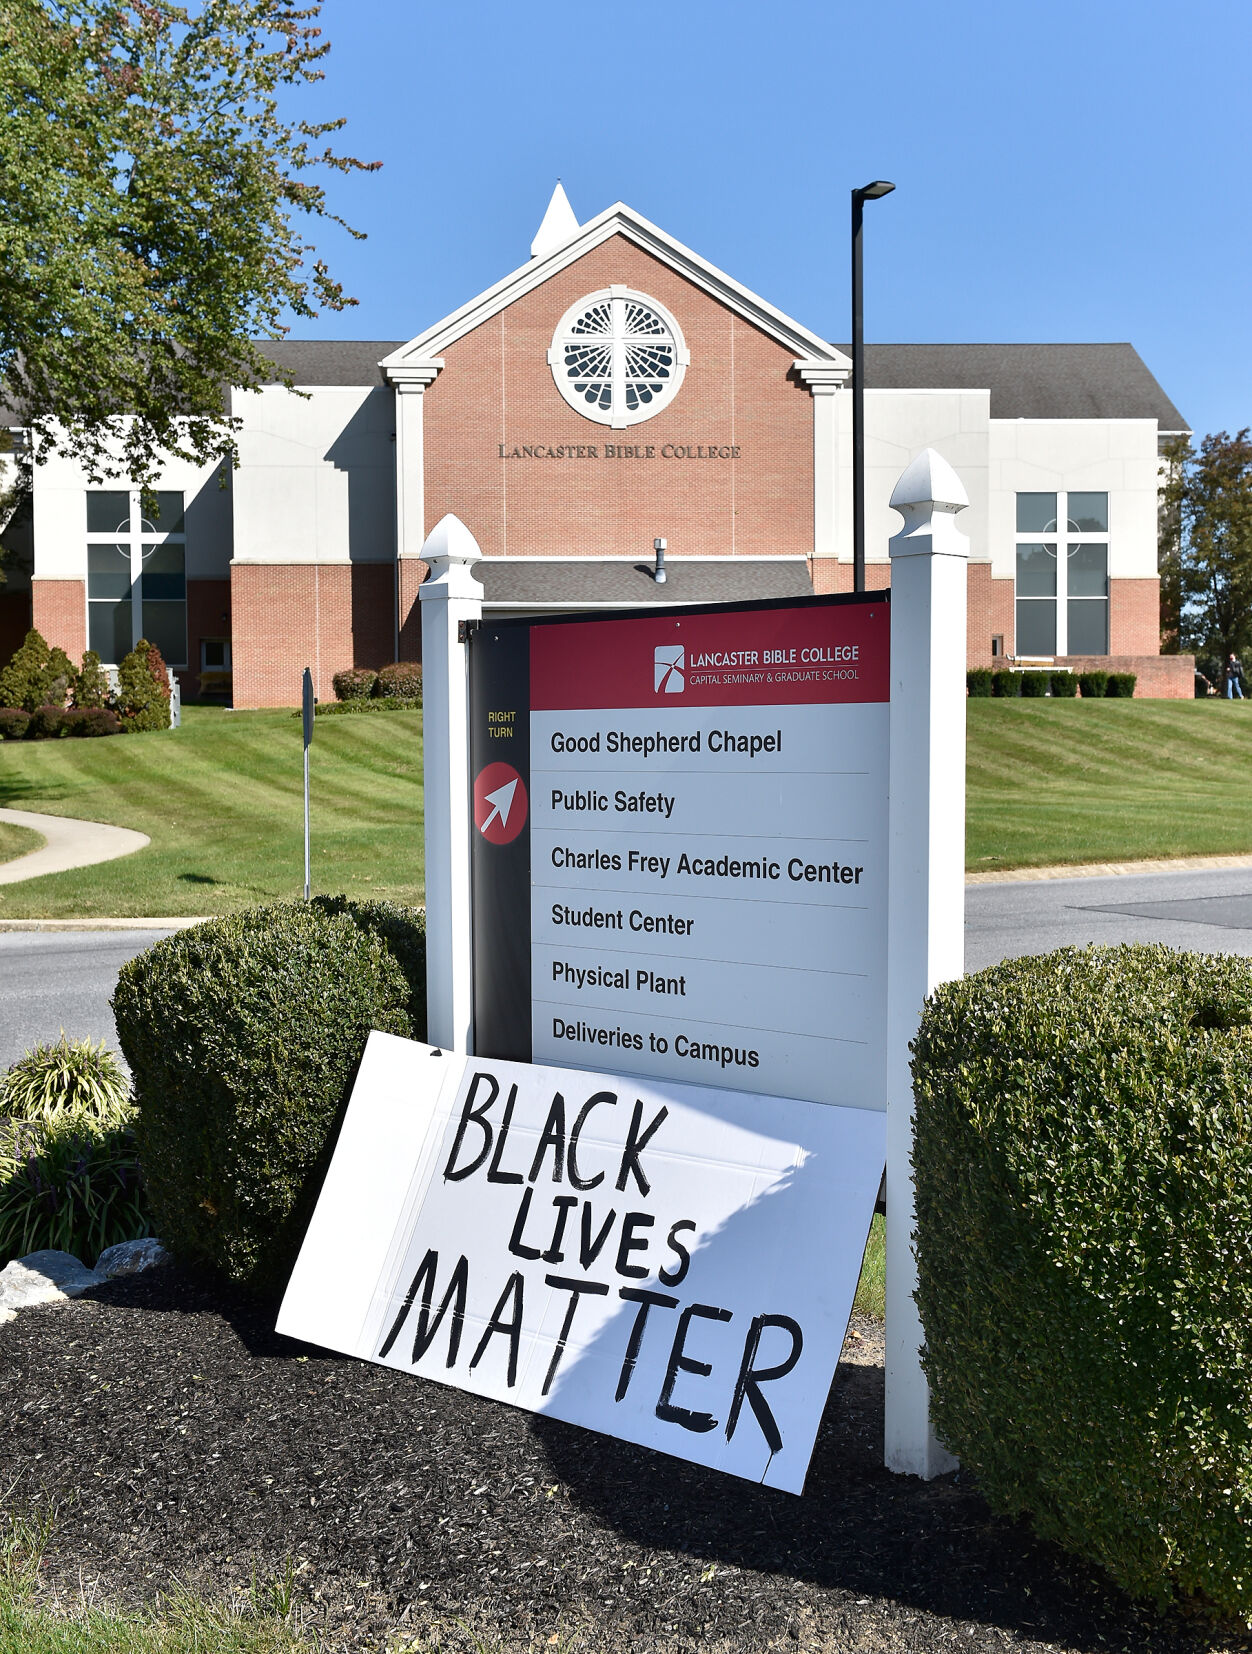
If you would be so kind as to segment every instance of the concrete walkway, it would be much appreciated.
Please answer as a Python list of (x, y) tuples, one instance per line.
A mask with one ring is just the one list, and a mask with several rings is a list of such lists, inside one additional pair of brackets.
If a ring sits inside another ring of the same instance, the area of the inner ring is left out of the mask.
[(0, 864), (0, 884), (11, 884), (53, 873), (93, 865), (132, 854), (150, 844), (150, 837), (139, 832), (110, 825), (12, 809), (0, 809), (0, 821), (35, 831), (45, 839), (44, 847)]

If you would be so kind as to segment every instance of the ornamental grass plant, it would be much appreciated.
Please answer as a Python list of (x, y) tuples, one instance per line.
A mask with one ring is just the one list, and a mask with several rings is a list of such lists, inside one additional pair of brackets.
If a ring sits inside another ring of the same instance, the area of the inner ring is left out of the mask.
[(98, 1044), (88, 1039), (69, 1039), (63, 1029), (57, 1042), (34, 1045), (0, 1079), (0, 1114), (20, 1121), (47, 1124), (84, 1119), (102, 1126), (126, 1125), (133, 1115), (129, 1082), (118, 1060), (102, 1039)]
[(918, 1295), (937, 1432), (978, 1480), (993, 1510), (1028, 1517), (1043, 1537), (1102, 1567), (1127, 1592), (1164, 1603), (1189, 1600), (1214, 1619), (1252, 1620), (1252, 962), (1138, 946), (1078, 949), (1011, 961), (942, 987), (927, 1004), (915, 1046)]
[(71, 1040), (63, 1032), (58, 1041), (34, 1046), (0, 1080), (0, 1265), (34, 1251), (52, 1249), (70, 1252), (90, 1265), (105, 1247), (152, 1233), (135, 1144), (129, 1082), (105, 1041)]

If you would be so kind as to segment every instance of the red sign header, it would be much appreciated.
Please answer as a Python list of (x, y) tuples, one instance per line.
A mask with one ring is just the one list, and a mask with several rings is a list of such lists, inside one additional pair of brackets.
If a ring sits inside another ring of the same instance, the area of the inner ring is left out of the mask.
[(704, 614), (652, 616), (534, 626), (531, 631), (531, 709), (537, 711), (869, 703), (889, 700), (889, 604), (879, 600), (862, 604), (817, 604), (793, 607), (729, 609)]

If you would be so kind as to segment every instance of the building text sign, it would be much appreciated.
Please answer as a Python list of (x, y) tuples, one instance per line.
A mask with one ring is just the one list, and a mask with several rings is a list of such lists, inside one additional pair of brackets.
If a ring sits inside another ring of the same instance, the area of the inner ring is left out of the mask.
[(471, 764), (474, 776), (473, 856), (476, 1049), (492, 1055), (539, 1062), (604, 1065), (629, 1073), (858, 1107), (885, 1107), (886, 917), (889, 605), (878, 595), (550, 622), (483, 623), (471, 645)]
[(883, 1114), (593, 1072), (457, 1056), (376, 1032), (371, 1035), (335, 1154), (279, 1316), (279, 1332), (561, 1419), (784, 1490), (800, 1493), (848, 1319), (884, 1155)]

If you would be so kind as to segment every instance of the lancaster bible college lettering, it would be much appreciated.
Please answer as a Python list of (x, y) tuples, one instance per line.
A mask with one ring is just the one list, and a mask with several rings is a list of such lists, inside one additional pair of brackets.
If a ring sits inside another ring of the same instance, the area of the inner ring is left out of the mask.
[(611, 461), (663, 459), (668, 460), (738, 460), (741, 454), (741, 446), (736, 444), (604, 444), (546, 444), (496, 445), (500, 460), (600, 460)]

